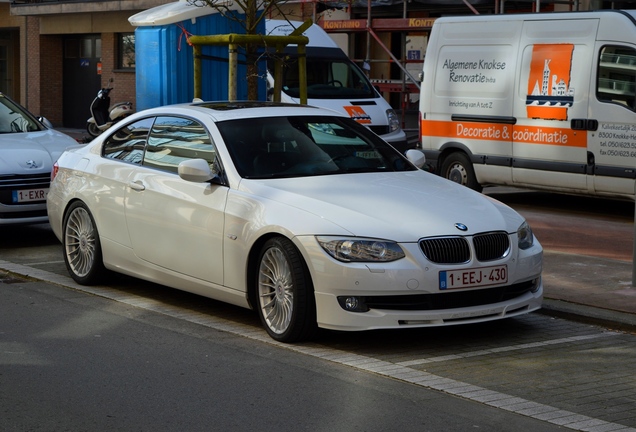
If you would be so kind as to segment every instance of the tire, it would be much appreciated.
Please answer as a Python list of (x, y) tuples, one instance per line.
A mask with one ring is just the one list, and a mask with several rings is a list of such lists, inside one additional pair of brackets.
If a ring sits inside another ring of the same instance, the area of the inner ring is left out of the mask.
[(472, 163), (466, 154), (459, 152), (455, 152), (447, 156), (444, 160), (441, 167), (441, 176), (452, 181), (468, 187), (476, 191), (481, 192), (483, 188), (477, 181)]
[(309, 339), (314, 336), (317, 330), (315, 303), (313, 288), (308, 270), (298, 250), (288, 239), (281, 237), (275, 237), (266, 242), (260, 252), (256, 272), (257, 309), (261, 320), (270, 337), (278, 341), (287, 343), (296, 342)]
[(72, 278), (78, 283), (84, 285), (90, 285), (99, 282), (105, 273), (99, 236), (94, 219), (85, 205), (80, 202), (75, 202), (69, 208), (65, 215), (63, 223), (63, 248), (65, 264)]
[(86, 128), (88, 133), (93, 137), (95, 137), (99, 136), (102, 132), (97, 126), (96, 123), (92, 122), (87, 122)]

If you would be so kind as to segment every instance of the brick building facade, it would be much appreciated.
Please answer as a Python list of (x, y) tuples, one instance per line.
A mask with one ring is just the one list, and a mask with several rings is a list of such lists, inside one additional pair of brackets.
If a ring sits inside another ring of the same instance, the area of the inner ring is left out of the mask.
[[(130, 101), (136, 106), (136, 80), (135, 69), (122, 67), (118, 64), (121, 35), (134, 33), (135, 29), (127, 19), (138, 12), (175, 0), (115, 0), (111, 1), (93, 0), (14, 0), (10, 2), (0, 0), (0, 43), (13, 47), (6, 60), (10, 67), (5, 77), (0, 76), (0, 90), (17, 100), (35, 114), (47, 117), (55, 126), (82, 127), (89, 115), (89, 106), (98, 89), (108, 84), (109, 79), (113, 78), (115, 89), (111, 95), (111, 103)], [(381, 43), (371, 38), (372, 32), (342, 33), (334, 38), (344, 40), (344, 49), (354, 60), (366, 60), (371, 53), (371, 78), (393, 79), (401, 76), (390, 54), (379, 48), (385, 45), (399, 57), (405, 58), (405, 40), (412, 39), (426, 40), (427, 30), (415, 28), (372, 33)], [(468, 0), (418, 0), (408, 2), (409, 13), (402, 4), (374, 7), (373, 13), (380, 17), (398, 18), (439, 16), (444, 13), (469, 14), (477, 12)], [(329, 3), (291, 0), (284, 3), (283, 11), (289, 18), (301, 20), (310, 18), (317, 22), (321, 15), (329, 19), (364, 19), (369, 10), (359, 1), (342, 2), (337, 9), (328, 9)], [(500, 0), (472, 0), (482, 13), (497, 13)], [(589, 0), (582, 2), (556, 2), (547, 4), (547, 10), (554, 10), (558, 7), (571, 9), (575, 3), (582, 10), (589, 8)], [(524, 11), (532, 10), (536, 2), (519, 2)], [(82, 48), (93, 46), (94, 54), (82, 56)], [(385, 93), (385, 97), (394, 105), (395, 94)], [(79, 54), (73, 54), (72, 47), (79, 47)], [(2, 87), (5, 78), (8, 84)]]

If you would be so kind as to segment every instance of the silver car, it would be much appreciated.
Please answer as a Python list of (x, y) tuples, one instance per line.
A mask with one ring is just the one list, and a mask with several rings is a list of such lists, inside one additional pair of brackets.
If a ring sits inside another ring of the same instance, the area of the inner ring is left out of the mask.
[(48, 221), (46, 206), (46, 197), (48, 193), (53, 164), (65, 149), (78, 144), (74, 139), (47, 126), (45, 119), (38, 119), (17, 103), (0, 92), (0, 225), (44, 223)]

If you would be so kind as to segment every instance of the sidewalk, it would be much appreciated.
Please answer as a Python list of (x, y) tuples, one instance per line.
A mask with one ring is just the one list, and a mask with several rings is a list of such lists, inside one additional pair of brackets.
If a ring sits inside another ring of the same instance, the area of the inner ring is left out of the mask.
[(543, 313), (551, 314), (619, 328), (636, 332), (636, 288), (632, 287), (632, 278), (633, 264), (629, 262), (555, 252), (544, 251), (544, 298)]

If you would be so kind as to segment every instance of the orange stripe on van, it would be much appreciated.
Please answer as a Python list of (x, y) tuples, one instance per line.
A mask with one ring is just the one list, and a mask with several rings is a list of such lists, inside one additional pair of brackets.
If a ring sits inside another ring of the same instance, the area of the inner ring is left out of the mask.
[(542, 126), (536, 126), (512, 125), (491, 123), (448, 121), (422, 120), (421, 124), (422, 136), (442, 137), (467, 140), (466, 139), (493, 141), (513, 141), (519, 143), (576, 147), (587, 148), (587, 133), (583, 131), (577, 131), (567, 128), (557, 128)]

